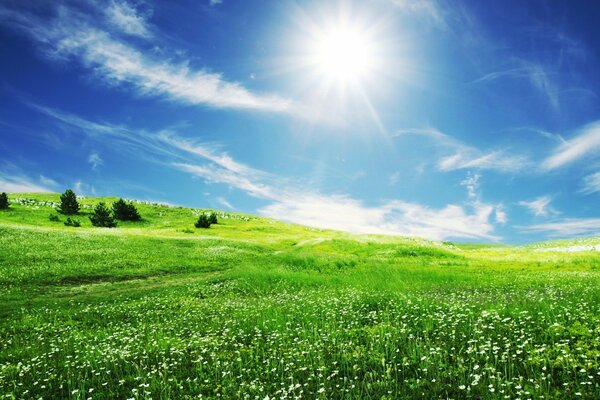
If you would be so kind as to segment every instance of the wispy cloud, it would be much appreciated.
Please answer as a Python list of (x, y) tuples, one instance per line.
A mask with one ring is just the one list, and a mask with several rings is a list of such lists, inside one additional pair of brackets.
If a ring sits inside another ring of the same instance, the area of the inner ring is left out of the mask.
[(236, 209), (228, 200), (223, 197), (218, 197), (217, 200), (218, 203), (228, 209), (233, 210), (235, 211)]
[(35, 180), (21, 173), (16, 174), (9, 172), (0, 171), (0, 192), (50, 192), (54, 191), (48, 186), (53, 186), (44, 177), (40, 176), (40, 181), (39, 183)]
[[(113, 85), (123, 85), (134, 89), (139, 95), (164, 97), (182, 103), (220, 108), (229, 108), (291, 113), (302, 113), (299, 107), (295, 107), (291, 100), (274, 95), (254, 93), (238, 83), (226, 80), (221, 74), (192, 68), (187, 60), (177, 63), (155, 58), (141, 51), (124, 41), (120, 40), (83, 13), (71, 8), (62, 7), (58, 8), (58, 16), (53, 19), (37, 16), (25, 10), (16, 11), (0, 5), (0, 21), (24, 32), (32, 37), (38, 44), (43, 52), (53, 58), (67, 60), (76, 59), (98, 76)], [(111, 21), (119, 26), (126, 25), (135, 31), (148, 32), (141, 28), (142, 22), (127, 3), (115, 2), (111, 4)], [(131, 25), (126, 22), (132, 19), (138, 22)]]
[(223, 3), (223, 0), (209, 0), (210, 7), (211, 6), (213, 6), (218, 5)]
[(600, 192), (600, 171), (592, 174), (588, 175), (583, 179), (581, 191), (580, 192), (584, 194), (590, 194)]
[(509, 131), (522, 131), (534, 133), (553, 141), (563, 144), (566, 143), (565, 139), (559, 134), (554, 133), (546, 130), (530, 126), (523, 126), (519, 127), (515, 127), (507, 129)]
[(403, 129), (396, 131), (395, 136), (397, 137), (405, 135), (417, 135), (425, 137), (431, 140), (435, 146), (443, 148), (447, 150), (438, 160), (436, 165), (439, 170), (444, 172), (463, 169), (495, 170), (502, 172), (518, 172), (528, 167), (530, 162), (527, 156), (510, 154), (504, 150), (483, 151), (460, 141), (434, 128), (421, 128), (417, 129)]
[(578, 130), (577, 134), (572, 138), (561, 144), (554, 150), (553, 154), (546, 158), (542, 164), (542, 168), (546, 170), (550, 170), (558, 168), (578, 160), (586, 156), (596, 153), (600, 147), (600, 121), (595, 121)]
[(574, 218), (570, 218), (554, 222), (517, 227), (523, 232), (528, 233), (543, 233), (554, 238), (558, 237), (589, 236), (600, 234), (600, 218), (578, 219)]
[(516, 204), (526, 208), (535, 216), (545, 216), (558, 214), (559, 213), (550, 206), (552, 199), (550, 196), (541, 196), (531, 201), (520, 201)]
[(94, 152), (95, 153), (91, 153), (88, 158), (88, 161), (91, 165), (93, 170), (97, 170), (96, 169), (104, 164), (102, 159), (99, 154)]
[(432, 23), (441, 27), (446, 27), (446, 19), (443, 11), (436, 1), (432, 0), (390, 0), (390, 2), (394, 7), (401, 12), (406, 13), (412, 16), (419, 16), (428, 20)]
[(145, 17), (141, 15), (135, 7), (135, 6), (125, 1), (121, 1), (113, 0), (106, 9), (106, 15), (110, 24), (127, 34), (144, 38), (150, 38), (152, 35), (147, 24)]
[(503, 78), (516, 79), (524, 79), (528, 81), (532, 87), (545, 97), (551, 106), (555, 109), (559, 109), (559, 91), (557, 86), (551, 77), (553, 72), (549, 71), (548, 67), (543, 64), (524, 60), (515, 60), (516, 66), (507, 69), (490, 72), (473, 81), (473, 83), (485, 83)]
[(497, 204), (495, 208), (495, 219), (497, 223), (501, 225), (505, 225), (508, 221), (508, 215), (505, 208), (503, 204)]
[(416, 236), (432, 239), (459, 238), (498, 240), (497, 236), (493, 234), (494, 226), (490, 220), (498, 210), (493, 206), (479, 202), (470, 205), (471, 211), (460, 205), (448, 205), (440, 209), (433, 209), (419, 204), (396, 200), (384, 202), (378, 205), (369, 206), (351, 196), (338, 194), (328, 195), (317, 192), (308, 188), (298, 189), (296, 184), (286, 181), (279, 177), (259, 171), (263, 180), (256, 175), (250, 176), (220, 167), (175, 163), (174, 167), (203, 178), (210, 182), (221, 183), (243, 191), (253, 197), (269, 201), (268, 205), (258, 210), (260, 214), (282, 220), (320, 228), (335, 229), (352, 232)]

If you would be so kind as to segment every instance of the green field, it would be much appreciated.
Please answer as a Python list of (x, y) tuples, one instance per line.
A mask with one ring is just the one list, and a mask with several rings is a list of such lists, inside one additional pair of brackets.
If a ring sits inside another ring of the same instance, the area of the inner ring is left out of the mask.
[(219, 212), (219, 224), (207, 229), (193, 228), (200, 210), (138, 203), (143, 222), (119, 222), (118, 228), (93, 228), (88, 218), (93, 203), (115, 199), (86, 198), (78, 218), (83, 226), (77, 229), (49, 219), (59, 194), (11, 194), (11, 208), (0, 213), (0, 398), (124, 399), (199, 398), (252, 399), (482, 399), (600, 399), (600, 253), (593, 251), (563, 252), (571, 246), (600, 244), (600, 238), (524, 246), (465, 246), (407, 238), (351, 234), (315, 229), (242, 214)]

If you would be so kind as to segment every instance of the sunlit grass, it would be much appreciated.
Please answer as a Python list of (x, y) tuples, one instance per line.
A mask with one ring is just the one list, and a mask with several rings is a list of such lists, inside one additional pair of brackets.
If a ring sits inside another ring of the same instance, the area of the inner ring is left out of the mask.
[[(198, 210), (138, 204), (143, 222), (122, 224), (116, 229), (91, 228), (83, 209), (81, 229), (48, 220), (52, 207), (31, 203), (0, 213), (0, 395), (9, 398), (239, 398), (378, 399), (417, 398), (600, 399), (600, 257), (594, 253), (533, 252), (532, 248), (444, 245), (415, 239), (352, 235), (297, 226), (233, 213), (208, 230), (193, 229)], [(51, 200), (58, 195), (22, 195), (42, 202)]]

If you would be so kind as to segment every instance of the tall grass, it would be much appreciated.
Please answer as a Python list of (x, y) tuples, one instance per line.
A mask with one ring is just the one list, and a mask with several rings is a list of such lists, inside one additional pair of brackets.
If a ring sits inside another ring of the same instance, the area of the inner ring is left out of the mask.
[(459, 398), (554, 399), (600, 399), (600, 258), (593, 252), (572, 254), (535, 252), (525, 248), (440, 245), (420, 240), (357, 236), (296, 226), (240, 215), (222, 219), (218, 226), (202, 232), (183, 233), (194, 221), (194, 210), (144, 205), (139, 207), (145, 222), (111, 230), (65, 227), (48, 219), (49, 207), (34, 205), (13, 205), (11, 213), (0, 213), (0, 394), (7, 398), (115, 399), (204, 398), (410, 399)]

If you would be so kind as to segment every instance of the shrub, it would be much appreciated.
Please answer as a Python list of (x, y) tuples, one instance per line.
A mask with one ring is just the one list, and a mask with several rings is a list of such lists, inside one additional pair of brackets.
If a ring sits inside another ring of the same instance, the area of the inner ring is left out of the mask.
[(118, 201), (114, 202), (112, 206), (114, 217), (119, 220), (128, 221), (137, 221), (141, 220), (141, 216), (132, 202), (126, 203), (121, 197)]
[(218, 224), (217, 214), (214, 212), (213, 212), (208, 216), (210, 224)]
[(202, 213), (195, 224), (196, 229), (197, 228), (210, 228), (211, 223), (210, 222), (209, 218), (206, 214)]
[(91, 222), (93, 226), (102, 227), (106, 227), (110, 228), (112, 227), (116, 227), (117, 223), (115, 222), (113, 217), (111, 214), (109, 209), (104, 202), (100, 202), (95, 206), (93, 214), (89, 217)]
[(49, 216), (49, 220), (55, 222), (60, 221), (60, 219), (58, 215), (54, 214), (50, 214)]
[(0, 195), (0, 209), (4, 210), (9, 208), (9, 202), (7, 194), (4, 192), (3, 191)]
[(80, 207), (77, 201), (76, 195), (71, 189), (67, 189), (60, 197), (61, 202), (59, 208), (60, 212), (66, 215), (73, 215), (78, 213)]
[(71, 219), (69, 216), (64, 223), (65, 226), (80, 227), (81, 225), (80, 221), (76, 219)]

